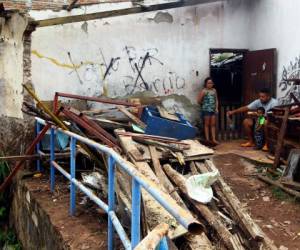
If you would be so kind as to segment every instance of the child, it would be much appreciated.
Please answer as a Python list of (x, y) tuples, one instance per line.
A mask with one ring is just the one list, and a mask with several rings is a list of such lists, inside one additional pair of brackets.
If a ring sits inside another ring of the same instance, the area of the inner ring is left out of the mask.
[(266, 120), (264, 114), (265, 116), (265, 110), (263, 107), (259, 107), (257, 110), (257, 119), (255, 125), (255, 129), (254, 134), (255, 144), (257, 149), (262, 149), (264, 145), (264, 139), (265, 141), (264, 134), (264, 128)]
[(211, 78), (207, 77), (204, 82), (204, 88), (199, 94), (197, 100), (200, 105), (201, 105), (202, 115), (204, 119), (204, 125), (205, 139), (210, 142), (210, 133), (211, 131), (211, 135), (213, 144), (217, 145), (219, 144), (217, 140), (216, 139), (216, 114), (218, 111), (218, 103), (217, 92), (215, 88), (214, 89), (214, 84)]

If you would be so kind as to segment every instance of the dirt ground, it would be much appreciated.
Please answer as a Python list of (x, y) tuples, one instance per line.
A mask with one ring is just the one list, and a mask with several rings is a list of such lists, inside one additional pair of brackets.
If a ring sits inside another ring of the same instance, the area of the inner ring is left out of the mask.
[(80, 204), (83, 200), (83, 196), (77, 195), (76, 216), (72, 217), (69, 214), (69, 188), (65, 181), (64, 182), (57, 180), (55, 194), (52, 195), (49, 188), (49, 179), (44, 177), (40, 178), (27, 179), (27, 187), (29, 187), (33, 196), (37, 199), (39, 203), (49, 216), (52, 223), (60, 233), (64, 241), (71, 249), (82, 250), (103, 249), (107, 249), (107, 234), (106, 230), (107, 226), (107, 217), (104, 212), (94, 207), (89, 207), (88, 204)]
[(273, 188), (257, 179), (254, 174), (257, 172), (256, 166), (239, 156), (232, 154), (226, 154), (224, 155), (216, 155), (213, 160), (216, 166), (220, 171), (223, 177), (243, 204), (247, 207), (252, 217), (260, 226), (267, 235), (273, 240), (277, 247), (282, 247), (279, 249), (300, 249), (300, 203), (295, 202), (292, 198), (284, 193)]

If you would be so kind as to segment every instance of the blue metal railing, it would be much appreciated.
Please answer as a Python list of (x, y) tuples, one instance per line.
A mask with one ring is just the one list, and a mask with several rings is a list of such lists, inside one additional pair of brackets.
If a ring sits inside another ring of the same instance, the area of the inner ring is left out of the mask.
[[(51, 192), (53, 192), (55, 187), (55, 170), (57, 170), (67, 178), (71, 182), (70, 193), (70, 214), (74, 216), (76, 209), (76, 188), (84, 193), (101, 208), (108, 214), (108, 250), (114, 249), (114, 230), (117, 232), (126, 250), (127, 249), (134, 249), (140, 241), (140, 234), (141, 186), (158, 202), (182, 225), (188, 229), (194, 226), (197, 221), (188, 214), (164, 193), (158, 189), (140, 173), (135, 168), (132, 164), (124, 159), (112, 149), (98, 143), (94, 141), (74, 133), (54, 127), (50, 128), (51, 132), (50, 137), (50, 184)], [(100, 151), (108, 156), (108, 204), (105, 203), (75, 178), (76, 164), (76, 145), (77, 141), (91, 146)], [(115, 169), (117, 165), (132, 178), (132, 203), (131, 226), (131, 242), (115, 213)], [(70, 147), (70, 174), (61, 167), (55, 160), (55, 142), (56, 130), (60, 131), (71, 138)], [(164, 237), (158, 247), (161, 250), (167, 250), (168, 248), (166, 237)], [(40, 133), (40, 124), (45, 125), (45, 121), (36, 117), (37, 125), (36, 133)], [(37, 166), (38, 170), (42, 169), (39, 160)], [(40, 153), (40, 145), (36, 147), (37, 153)]]

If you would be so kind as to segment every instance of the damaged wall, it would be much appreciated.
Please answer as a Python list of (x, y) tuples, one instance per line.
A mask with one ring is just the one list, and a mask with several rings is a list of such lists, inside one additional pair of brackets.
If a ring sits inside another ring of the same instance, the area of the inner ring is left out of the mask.
[[(122, 97), (146, 91), (158, 96), (174, 95), (165, 104), (169, 107), (184, 112), (182, 106), (190, 106), (196, 103), (196, 95), (202, 85), (203, 80), (209, 73), (209, 48), (223, 47), (246, 48), (247, 40), (243, 34), (245, 29), (248, 25), (248, 18), (244, 15), (245, 1), (238, 1), (218, 2), (190, 7), (132, 15), (78, 23), (41, 28), (33, 33), (32, 44), (32, 77), (34, 86), (39, 96), (45, 100), (52, 100), (55, 91), (74, 93), (86, 95), (104, 95), (110, 97)], [(195, 107), (189, 111), (184, 113), (192, 120), (197, 115)], [(48, 11), (44, 15), (51, 15)], [(37, 15), (42, 16), (41, 11)]]
[[(7, 18), (0, 18), (0, 116), (1, 114), (0, 123), (1, 130), (0, 135), (0, 153), (7, 155), (23, 154), (27, 143), (31, 141), (34, 134), (33, 131), (33, 119), (22, 115), (21, 107), (22, 109), (23, 95), (22, 89), (23, 78), (27, 83), (26, 79), (27, 77), (23, 75), (23, 63), (24, 41), (23, 36), (27, 23), (27, 17), (16, 13)], [(30, 76), (30, 72), (25, 75)]]
[(17, 14), (13, 14), (12, 16), (6, 19), (1, 17), (0, 20), (0, 96), (0, 115), (3, 116), (22, 118), (22, 114), (21, 109), (23, 99), (22, 92), (23, 72), (23, 34), (25, 29), (27, 25), (27, 21), (25, 17), (21, 15)]

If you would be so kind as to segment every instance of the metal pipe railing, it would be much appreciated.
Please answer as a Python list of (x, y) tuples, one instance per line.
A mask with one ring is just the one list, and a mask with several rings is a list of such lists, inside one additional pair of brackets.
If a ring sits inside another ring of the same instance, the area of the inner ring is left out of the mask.
[[(140, 241), (140, 229), (141, 193), (141, 186), (174, 217), (175, 217), (178, 222), (191, 232), (195, 232), (200, 233), (203, 229), (201, 224), (196, 219), (192, 217), (190, 213), (179, 206), (177, 204), (170, 196), (158, 189), (154, 183), (148, 179), (135, 169), (134, 165), (124, 159), (116, 152), (113, 149), (100, 144), (90, 139), (68, 131), (53, 126), (51, 127), (50, 148), (51, 163), (50, 170), (50, 183), (52, 193), (55, 187), (55, 170), (57, 170), (65, 176), (71, 182), (70, 197), (70, 214), (74, 216), (76, 207), (76, 187), (85, 194), (108, 214), (108, 249), (111, 250), (114, 248), (114, 229), (116, 230), (126, 250), (127, 249), (134, 249)], [(106, 204), (75, 178), (76, 164), (76, 143), (77, 141), (91, 146), (104, 153), (108, 156), (108, 205)], [(120, 168), (132, 177), (132, 204), (131, 227), (131, 243), (129, 240), (127, 235), (115, 213), (115, 190), (114, 186), (115, 180), (115, 166), (121, 167)], [(71, 138), (70, 169), (70, 174), (61, 167), (55, 160), (55, 129), (67, 135)], [(36, 118), (37, 123), (45, 125), (47, 124), (43, 119)], [(159, 244), (159, 249), (168, 249), (165, 244)], [(163, 243), (165, 243), (166, 239), (163, 239)]]

